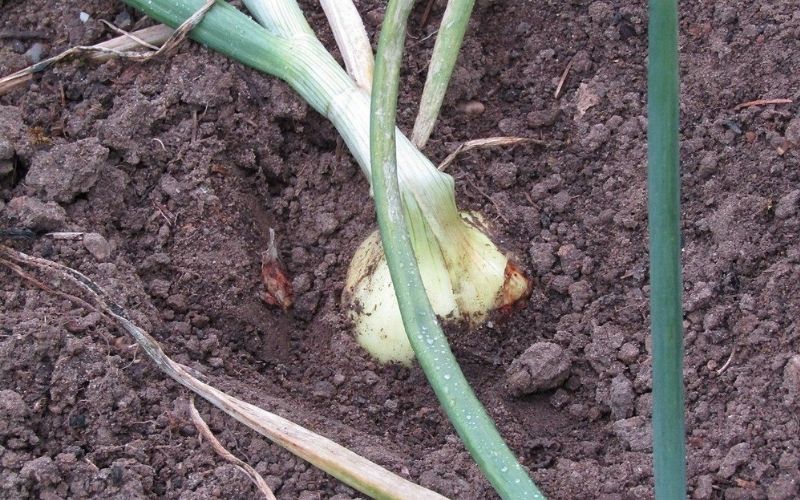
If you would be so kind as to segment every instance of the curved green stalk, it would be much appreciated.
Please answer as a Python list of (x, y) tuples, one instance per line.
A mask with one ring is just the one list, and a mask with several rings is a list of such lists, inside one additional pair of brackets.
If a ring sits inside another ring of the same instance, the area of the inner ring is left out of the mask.
[(678, 8), (676, 0), (650, 0), (648, 86), (648, 175), (651, 301), (651, 324), (653, 351), (653, 431), (655, 487), (656, 499), (677, 499), (686, 497), (685, 436), (682, 361), (683, 353), (682, 330), (680, 244), (680, 201), (679, 138)]
[(474, 4), (474, 0), (449, 0), (442, 19), (435, 43), (417, 116), (412, 133), (412, 141), (418, 148), (422, 149), (426, 143), (433, 129), (455, 66)]
[(466, 380), (452, 353), (427, 297), (412, 246), (405, 218), (397, 173), (395, 131), (395, 123), (399, 75), (407, 18), (414, 0), (391, 0), (386, 10), (377, 53), (371, 104), (370, 140), (373, 189), (382, 242), (405, 328), (418, 360), (445, 411), (470, 452), (498, 493), (505, 499), (544, 498), (507, 446)]

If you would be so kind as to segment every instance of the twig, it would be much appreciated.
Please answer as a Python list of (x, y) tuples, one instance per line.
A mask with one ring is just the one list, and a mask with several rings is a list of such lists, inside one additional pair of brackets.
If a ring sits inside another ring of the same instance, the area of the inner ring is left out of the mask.
[(573, 64), (574, 60), (574, 55), (568, 63), (563, 72), (561, 76), (558, 84), (554, 94), (554, 99), (558, 99), (568, 76), (568, 74)]
[[(155, 339), (128, 319), (124, 309), (112, 301), (107, 293), (86, 276), (78, 271), (53, 261), (25, 254), (4, 245), (0, 245), (0, 254), (9, 260), (58, 274), (90, 295), (97, 308), (114, 319), (119, 327), (131, 336), (154, 363), (170, 378), (199, 395), (215, 406), (242, 423), (301, 458), (338, 478), (347, 484), (371, 496), (383, 496), (395, 498), (443, 499), (441, 495), (408, 481), (338, 444), (279, 416), (236, 398), (194, 377), (185, 367), (169, 358)], [(5, 265), (6, 259), (0, 259), (0, 263)]]
[(52, 232), (50, 233), (46, 233), (44, 236), (52, 238), (54, 240), (77, 240), (82, 238), (85, 233), (83, 232)]
[(132, 33), (126, 31), (105, 20), (101, 19), (100, 21), (104, 24), (110, 29), (118, 34), (128, 38), (140, 45), (151, 49), (152, 50), (157, 51), (159, 47), (146, 41)]
[(226, 449), (216, 438), (206, 423), (202, 418), (195, 406), (193, 396), (189, 401), (189, 411), (191, 418), (201, 437), (201, 442), (203, 437), (207, 440), (216, 453), (226, 460), (232, 463), (249, 477), (251, 481), (255, 484), (257, 488), (267, 500), (276, 500), (276, 498), (268, 485), (261, 475), (251, 466), (235, 456)]
[(539, 145), (545, 145), (545, 142), (537, 139), (520, 137), (493, 137), (491, 138), (477, 139), (464, 142), (452, 153), (445, 158), (438, 167), (439, 171), (444, 171), (459, 155), (474, 149), (478, 149), (502, 146), (508, 146), (527, 143), (531, 143)]
[(746, 108), (773, 104), (789, 104), (793, 103), (793, 99), (783, 98), (776, 98), (774, 99), (761, 99), (750, 101), (744, 102), (739, 104), (733, 108), (736, 111)]
[(731, 363), (733, 359), (734, 355), (736, 351), (736, 344), (734, 344), (732, 348), (731, 352), (728, 358), (721, 368), (716, 371), (716, 373), (718, 376), (725, 372), (727, 370)]

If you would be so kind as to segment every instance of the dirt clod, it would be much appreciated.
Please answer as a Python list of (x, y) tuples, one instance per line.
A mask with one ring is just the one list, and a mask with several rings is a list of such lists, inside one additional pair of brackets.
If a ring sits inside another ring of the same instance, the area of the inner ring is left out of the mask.
[(22, 227), (37, 231), (51, 231), (64, 229), (66, 221), (66, 212), (62, 207), (53, 202), (43, 202), (38, 199), (27, 196), (19, 196), (11, 200), (7, 205), (8, 214), (16, 223)]
[(45, 200), (64, 203), (72, 201), (77, 195), (88, 192), (96, 182), (108, 156), (109, 150), (101, 145), (96, 138), (88, 138), (71, 143), (54, 146), (51, 150), (39, 153), (33, 159), (30, 169), (25, 177), (27, 185), (33, 189), (43, 194)]
[(538, 342), (529, 347), (525, 352), (513, 361), (506, 375), (506, 382), (508, 390), (515, 396), (519, 396), (556, 388), (564, 382), (569, 375), (572, 360), (569, 354), (557, 344), (546, 342)]

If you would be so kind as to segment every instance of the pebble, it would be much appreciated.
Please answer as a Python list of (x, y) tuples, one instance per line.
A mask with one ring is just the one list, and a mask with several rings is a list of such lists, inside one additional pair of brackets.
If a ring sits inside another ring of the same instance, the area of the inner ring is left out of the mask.
[(44, 47), (42, 43), (36, 42), (26, 51), (24, 55), (34, 64), (40, 62), (44, 51)]
[(485, 105), (478, 101), (469, 101), (464, 103), (462, 107), (462, 111), (466, 114), (475, 116), (483, 114), (485, 111)]
[(97, 261), (104, 262), (110, 258), (112, 251), (112, 246), (103, 236), (97, 233), (87, 233), (83, 235), (83, 245)]
[(515, 396), (519, 396), (553, 389), (561, 385), (569, 377), (572, 361), (570, 354), (557, 344), (549, 342), (536, 342), (512, 362), (506, 374), (506, 384), (510, 393)]

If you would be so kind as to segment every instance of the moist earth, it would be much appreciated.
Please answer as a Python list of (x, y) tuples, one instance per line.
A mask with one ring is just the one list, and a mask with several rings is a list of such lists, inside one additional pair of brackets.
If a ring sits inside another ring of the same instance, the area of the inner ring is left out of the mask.
[[(7, 240), (18, 249), (72, 266), (96, 280), (178, 361), (200, 372), (216, 386), (323, 434), (401, 475), (452, 498), (494, 498), (494, 494), (460, 443), (418, 367), (378, 366), (354, 343), (339, 301), (348, 264), (356, 247), (375, 227), (367, 183), (330, 126), (286, 85), (242, 66), (189, 41), (172, 54), (143, 63), (121, 60), (59, 63), (0, 99), (0, 227), (88, 233), (81, 239)], [(470, 152), (451, 165), (461, 209), (480, 210), (493, 225), (495, 238), (537, 282), (529, 301), (475, 329), (448, 327), (455, 355), (509, 444), (549, 498), (652, 498), (651, 399), (646, 198), (646, 4), (641, 1), (510, 2), (479, 0), (439, 122), (425, 153), (438, 162), (465, 140), (502, 135), (533, 137), (542, 143)], [(800, 16), (792, 0), (754, 1), (681, 2), (681, 136), (686, 410), (689, 494), (695, 499), (796, 498), (800, 491), (800, 300), (800, 169)], [(186, 410), (189, 396), (98, 314), (34, 288), (4, 268), (0, 272), (0, 490), (5, 498), (252, 498), (257, 493), (245, 476), (200, 442)], [(115, 36), (100, 20), (131, 30), (151, 23), (138, 13), (112, 0), (0, 1), (0, 74), (5, 75), (75, 45), (89, 45)], [(224, 446), (260, 471), (280, 499), (359, 498), (358, 493), (267, 441), (202, 401), (196, 405)], [(437, 1), (424, 25), (425, 2), (418, 2), (410, 23), (398, 116), (402, 130), (410, 131), (443, 6)], [(259, 258), (268, 245), (270, 227), (294, 288), (296, 305), (287, 312), (264, 303)], [(536, 345), (545, 342), (559, 371), (548, 380), (536, 380)], [(356, 1), (374, 43), (384, 2)], [(335, 46), (318, 4), (304, 0), (302, 7), (328, 47)], [(757, 99), (790, 99), (792, 103), (736, 106)]]

